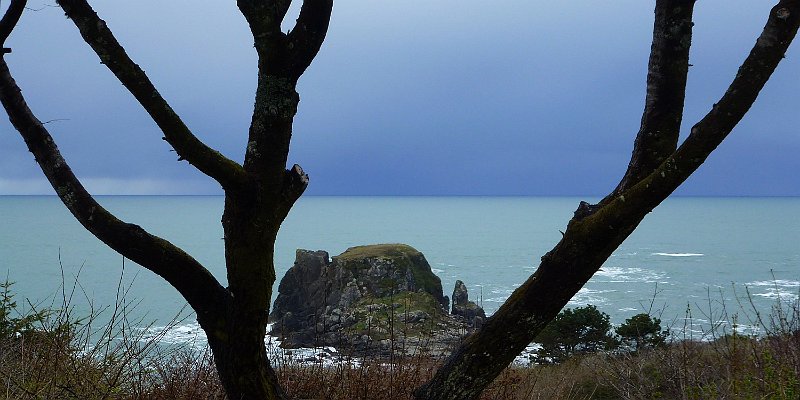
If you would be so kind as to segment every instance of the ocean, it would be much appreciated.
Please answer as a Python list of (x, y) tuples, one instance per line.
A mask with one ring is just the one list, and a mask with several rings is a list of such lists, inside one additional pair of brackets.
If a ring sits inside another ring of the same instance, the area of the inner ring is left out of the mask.
[[(776, 303), (797, 301), (800, 287), (800, 198), (678, 198), (669, 199), (650, 214), (570, 303), (570, 308), (592, 304), (618, 324), (639, 312), (649, 312), (662, 318), (662, 325), (702, 338), (712, 325), (725, 330), (735, 320), (742, 333), (760, 333), (755, 313), (767, 314)], [(580, 200), (598, 199), (570, 197), (302, 197), (282, 226), (276, 246), (277, 277), (281, 278), (293, 262), (296, 249), (327, 250), (333, 257), (351, 246), (379, 243), (406, 243), (423, 252), (449, 295), (457, 278), (465, 282), (471, 297), (491, 314), (534, 271), (541, 256), (553, 247)], [(61, 286), (75, 290), (72, 302), (77, 314), (115, 304), (119, 286), (126, 290), (125, 299), (136, 306), (132, 313), (158, 328), (172, 319), (186, 305), (176, 291), (152, 273), (124, 259), (85, 231), (54, 196), (0, 196), (0, 264), (20, 306), (58, 304), (62, 296)], [(220, 221), (223, 204), (221, 196), (100, 196), (98, 201), (125, 221), (133, 222), (181, 247), (207, 267), (220, 281), (225, 282), (224, 254)], [(197, 325), (190, 316), (163, 339), (180, 342), (198, 333)]]

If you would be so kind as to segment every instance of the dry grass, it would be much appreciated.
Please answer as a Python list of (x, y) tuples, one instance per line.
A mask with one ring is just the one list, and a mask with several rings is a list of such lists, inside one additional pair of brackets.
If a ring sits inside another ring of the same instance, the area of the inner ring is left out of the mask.
[[(507, 368), (480, 397), (485, 400), (540, 399), (800, 399), (800, 304), (796, 301), (776, 308), (770, 316), (753, 318), (767, 334), (758, 338), (732, 334), (721, 334), (709, 341), (678, 340), (659, 348), (632, 353), (598, 354), (570, 359), (562, 364)], [(97, 312), (77, 323), (68, 310), (55, 312), (37, 331), (0, 338), (0, 399), (225, 399), (209, 351), (199, 353), (189, 348), (161, 348), (158, 336), (146, 336), (138, 327), (141, 321), (128, 322), (128, 305), (121, 301), (115, 308), (104, 311), (111, 313), (110, 322), (98, 323)], [(428, 356), (363, 359), (358, 363), (313, 364), (305, 365), (285, 360), (275, 367), (282, 385), (292, 399), (359, 400), (409, 400), (413, 390), (432, 376), (440, 361)]]
[[(800, 399), (800, 333), (763, 338), (729, 337), (713, 342), (679, 341), (658, 349), (619, 355), (597, 354), (573, 359), (558, 365), (507, 368), (480, 398), (485, 400), (540, 399)], [(433, 359), (409, 358), (388, 363), (375, 361), (357, 365), (343, 363), (330, 367), (319, 365), (284, 365), (277, 368), (280, 381), (289, 396), (294, 399), (359, 400), (409, 400), (413, 390), (432, 376), (438, 364)], [(159, 370), (158, 383), (129, 398), (178, 399), (191, 399), (195, 398), (224, 399), (210, 357), (199, 359), (184, 359)]]
[[(596, 354), (555, 365), (508, 368), (487, 390), (481, 399), (639, 399), (652, 398), (675, 399), (797, 399), (800, 394), (800, 333), (764, 338), (728, 337), (712, 342), (680, 341), (661, 348), (637, 353), (616, 355)], [(0, 360), (0, 370), (7, 399), (117, 398), (124, 399), (225, 399), (209, 353), (197, 355), (186, 349), (169, 351), (164, 355), (143, 354), (130, 348), (118, 355), (104, 359), (74, 351), (65, 337), (56, 335), (52, 338), (27, 338), (4, 343)], [(358, 365), (342, 363), (326, 367), (319, 365), (283, 365), (276, 368), (282, 385), (292, 399), (360, 400), (390, 400), (411, 399), (411, 391), (429, 378), (437, 366), (434, 359), (395, 359), (392, 363), (368, 361)]]

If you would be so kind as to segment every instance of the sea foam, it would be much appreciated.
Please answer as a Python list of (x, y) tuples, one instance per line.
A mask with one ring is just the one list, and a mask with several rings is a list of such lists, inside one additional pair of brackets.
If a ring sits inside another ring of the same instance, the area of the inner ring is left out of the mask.
[(657, 253), (652, 253), (650, 254), (656, 256), (677, 257), (697, 257), (704, 256), (704, 254), (702, 253), (673, 253), (659, 252), (655, 252)]
[(608, 267), (604, 266), (600, 270), (596, 272), (592, 281), (600, 283), (625, 283), (630, 282), (653, 283), (662, 281), (667, 278), (665, 272), (635, 267)]

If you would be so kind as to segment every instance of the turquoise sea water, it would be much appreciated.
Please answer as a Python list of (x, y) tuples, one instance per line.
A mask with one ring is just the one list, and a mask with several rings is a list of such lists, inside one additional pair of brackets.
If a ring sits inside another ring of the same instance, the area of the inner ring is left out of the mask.
[[(720, 318), (724, 306), (730, 316), (739, 312), (739, 323), (748, 325), (747, 315), (738, 305), (766, 312), (777, 300), (794, 301), (800, 292), (800, 198), (672, 198), (657, 208), (614, 254), (597, 275), (572, 299), (571, 306), (593, 304), (611, 316), (614, 324), (651, 307), (668, 322), (682, 328), (688, 305), (695, 324), (709, 324)], [(292, 264), (296, 248), (328, 250), (334, 256), (351, 246), (375, 243), (408, 243), (424, 253), (449, 294), (457, 278), (467, 282), (471, 297), (479, 300), (491, 314), (536, 267), (540, 257), (556, 243), (579, 201), (595, 199), (552, 197), (302, 197), (281, 229), (275, 253), (279, 279)], [(140, 302), (135, 311), (158, 323), (170, 320), (185, 303), (169, 286), (152, 273), (127, 261), (86, 232), (71, 216), (55, 196), (0, 196), (0, 266), (19, 295), (35, 302), (60, 293), (62, 273), (69, 286), (79, 274), (80, 290), (74, 302), (78, 309), (87, 309), (90, 298), (94, 307), (114, 304), (119, 277), (130, 289), (126, 298)], [(222, 197), (141, 196), (127, 197), (99, 197), (101, 203), (119, 216), (177, 244), (203, 263), (221, 282), (225, 280), (221, 221)], [(184, 328), (188, 331), (197, 330), (190, 317)]]

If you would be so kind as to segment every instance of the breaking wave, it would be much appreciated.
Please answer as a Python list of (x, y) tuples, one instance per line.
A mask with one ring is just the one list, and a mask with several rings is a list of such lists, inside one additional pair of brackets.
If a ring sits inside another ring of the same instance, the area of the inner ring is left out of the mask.
[[(273, 365), (290, 364), (294, 365), (301, 364), (310, 364), (326, 366), (338, 365), (344, 362), (352, 365), (356, 365), (360, 362), (357, 358), (343, 357), (332, 347), (285, 349), (280, 347), (281, 341), (275, 337), (268, 335), (264, 339), (268, 356)], [(207, 336), (197, 323), (189, 323), (175, 326), (154, 326), (145, 329), (139, 341), (144, 342), (155, 341), (159, 344), (169, 346), (182, 345), (187, 346), (196, 351), (204, 351), (207, 345)], [(268, 333), (274, 324), (269, 324), (267, 328)]]
[(630, 282), (651, 283), (660, 282), (668, 278), (666, 272), (635, 267), (602, 267), (591, 280), (599, 283), (623, 283)]
[(784, 301), (795, 301), (800, 299), (800, 281), (780, 279), (774, 280), (765, 280), (749, 282), (744, 286), (759, 290), (759, 293), (752, 293), (753, 296)]
[(604, 304), (608, 302), (607, 298), (600, 295), (607, 293), (612, 293), (617, 291), (615, 290), (598, 290), (586, 288), (585, 287), (580, 289), (576, 295), (567, 303), (572, 306), (585, 306), (589, 304), (594, 305), (599, 305)]
[(786, 280), (779, 279), (775, 280), (771, 280), (755, 281), (746, 283), (745, 286), (752, 287), (761, 287), (765, 286), (770, 287), (796, 287), (800, 288), (800, 281), (790, 280)]

